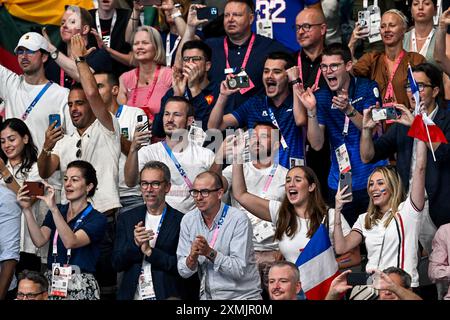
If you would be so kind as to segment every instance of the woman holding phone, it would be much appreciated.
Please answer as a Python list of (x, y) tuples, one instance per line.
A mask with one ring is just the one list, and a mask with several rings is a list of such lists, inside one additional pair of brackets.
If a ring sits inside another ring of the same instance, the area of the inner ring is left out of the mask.
[(350, 232), (345, 235), (347, 229), (345, 221), (341, 219), (341, 211), (344, 204), (349, 202), (345, 187), (336, 193), (336, 199), (334, 225), (334, 240), (336, 252), (341, 253), (346, 252), (360, 245), (364, 239), (367, 252), (368, 260), (366, 270), (376, 269), (381, 270), (393, 266), (403, 269), (412, 276), (412, 287), (418, 287), (419, 283), (417, 267), (418, 263), (418, 243), (419, 237), (420, 215), (424, 207), (425, 199), (425, 175), (427, 156), (427, 148), (426, 143), (417, 139), (416, 164), (412, 174), (412, 181), (410, 194), (406, 197), (401, 179), (395, 167), (389, 166), (379, 167), (375, 169), (368, 179), (367, 190), (370, 197), (368, 211), (360, 216)]
[[(12, 190), (16, 192), (18, 188), (23, 186), (26, 181), (41, 181), (38, 171), (37, 164), (37, 148), (34, 143), (30, 130), (22, 120), (15, 118), (11, 118), (5, 120), (0, 126), (0, 144), (1, 142), (0, 156), (5, 163), (5, 166), (12, 175), (6, 184), (5, 179), (1, 179), (0, 183), (9, 186), (13, 184), (17, 185), (17, 189)], [(46, 250), (39, 250), (33, 243), (26, 227), (24, 218), (22, 217), (21, 227), (20, 256), (20, 260), (16, 268), (18, 272), (27, 269), (37, 271), (41, 271), (41, 257), (45, 264)], [(31, 209), (37, 221), (41, 224), (48, 209), (45, 204), (34, 199), (32, 208)]]
[[(51, 284), (52, 269), (59, 268), (61, 274), (71, 274), (66, 282), (65, 290), (57, 290), (63, 293), (59, 295), (68, 300), (94, 300), (99, 299), (99, 286), (93, 274), (96, 269), (96, 264), (100, 254), (100, 243), (103, 238), (106, 228), (107, 218), (91, 206), (87, 199), (94, 195), (98, 183), (95, 170), (89, 162), (78, 160), (68, 164), (64, 179), (64, 187), (68, 204), (64, 205), (57, 205), (55, 199), (55, 189), (45, 181), (46, 195), (36, 197), (45, 202), (49, 208), (43, 224), (38, 224), (31, 210), (31, 200), (28, 190), (23, 187), (19, 190), (18, 201), (22, 208), (33, 243), (38, 247), (42, 247), (51, 241), (48, 254), (46, 274)], [(50, 294), (56, 291), (52, 284)]]

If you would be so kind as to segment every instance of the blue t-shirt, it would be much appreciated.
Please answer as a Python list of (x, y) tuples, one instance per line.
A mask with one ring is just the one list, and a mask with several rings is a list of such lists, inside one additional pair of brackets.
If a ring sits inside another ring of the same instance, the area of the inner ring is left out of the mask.
[(237, 119), (240, 127), (254, 128), (255, 123), (262, 122), (272, 122), (268, 106), (270, 107), (277, 122), (281, 132), (289, 148), (285, 149), (280, 145), (279, 154), (279, 163), (286, 168), (290, 168), (290, 157), (300, 159), (304, 159), (304, 136), (301, 128), (296, 125), (293, 112), (293, 96), (289, 95), (280, 107), (275, 107), (270, 99), (268, 99), (265, 95), (257, 96), (250, 99), (231, 114)]
[[(296, 17), (299, 12), (303, 10), (303, 8), (319, 2), (319, 0), (254, 0), (255, 8), (255, 20), (252, 26), (252, 30), (256, 33), (256, 21), (259, 19), (266, 19), (270, 17), (272, 19), (273, 27), (273, 38), (280, 42), (293, 51), (297, 51), (300, 47), (296, 39), (296, 35), (294, 26)], [(269, 8), (270, 4), (273, 8)]]
[[(337, 94), (331, 91), (328, 86), (322, 88), (315, 93), (317, 104), (317, 116), (319, 124), (326, 126), (326, 130), (330, 140), (331, 152), (331, 167), (328, 179), (328, 184), (331, 189), (337, 190), (339, 181), (339, 167), (334, 150), (345, 143), (350, 159), (352, 175), (352, 186), (353, 190), (362, 190), (366, 188), (368, 177), (376, 166), (385, 165), (387, 161), (381, 161), (375, 164), (364, 164), (360, 157), (360, 138), (361, 132), (350, 119), (348, 133), (344, 137), (343, 132), (345, 120), (345, 116), (343, 112), (337, 109), (331, 109), (333, 95)], [(375, 105), (377, 101), (381, 104), (379, 89), (376, 82), (366, 78), (359, 78), (351, 77), (351, 81), (349, 89), (349, 99), (356, 110), (362, 114), (363, 110)]]
[[(100, 254), (100, 243), (103, 239), (106, 230), (107, 220), (105, 216), (93, 208), (87, 216), (86, 216), (76, 230), (84, 230), (90, 239), (90, 243), (86, 246), (74, 249), (72, 249), (69, 264), (79, 266), (81, 271), (85, 273), (94, 273), (96, 269), (96, 264)], [(44, 220), (43, 225), (51, 229), (50, 240), (47, 263), (48, 269), (51, 270), (54, 261), (52, 244), (56, 228), (51, 211), (49, 210)], [(56, 262), (62, 265), (67, 264), (67, 250), (62, 241), (60, 236), (58, 236), (57, 245), (57, 254)], [(66, 220), (69, 204), (65, 205), (57, 205), (64, 219)], [(69, 227), (73, 230), (74, 226), (84, 210), (79, 213), (79, 214), (68, 223)]]

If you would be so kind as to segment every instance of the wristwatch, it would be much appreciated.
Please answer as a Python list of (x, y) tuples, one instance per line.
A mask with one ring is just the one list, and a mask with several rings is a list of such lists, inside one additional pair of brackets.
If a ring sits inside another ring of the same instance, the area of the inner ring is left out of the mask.
[(75, 63), (77, 64), (81, 62), (85, 62), (86, 60), (86, 58), (82, 56), (78, 57), (75, 58)]
[(347, 113), (346, 112), (346, 116), (350, 118), (355, 116), (357, 114), (357, 110), (353, 107), (351, 112)]
[(50, 55), (51, 59), (55, 60), (57, 59), (59, 54), (59, 50), (56, 49), (56, 50), (50, 53)]
[(216, 252), (213, 248), (208, 255), (208, 258), (212, 260), (215, 258), (217, 253)]

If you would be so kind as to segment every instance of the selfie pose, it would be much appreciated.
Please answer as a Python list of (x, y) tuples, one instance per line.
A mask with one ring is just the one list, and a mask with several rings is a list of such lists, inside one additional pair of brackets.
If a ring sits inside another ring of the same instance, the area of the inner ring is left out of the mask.
[[(87, 199), (93, 196), (98, 184), (96, 172), (90, 163), (80, 160), (69, 163), (64, 178), (64, 189), (66, 193), (68, 204), (64, 205), (57, 205), (55, 199), (55, 189), (44, 181), (46, 194), (37, 198), (44, 201), (50, 209), (41, 225), (37, 222), (31, 209), (31, 199), (29, 190), (23, 187), (19, 190), (17, 199), (23, 211), (32, 241), (38, 247), (42, 247), (50, 241), (54, 244), (49, 248), (47, 262), (47, 270), (46, 274), (52, 286), (50, 292), (52, 299), (56, 296), (70, 300), (95, 300), (100, 298), (99, 287), (93, 274), (96, 269), (96, 264), (100, 254), (100, 243), (105, 233), (107, 221), (105, 216), (93, 208)], [(60, 272), (55, 272), (58, 267)]]

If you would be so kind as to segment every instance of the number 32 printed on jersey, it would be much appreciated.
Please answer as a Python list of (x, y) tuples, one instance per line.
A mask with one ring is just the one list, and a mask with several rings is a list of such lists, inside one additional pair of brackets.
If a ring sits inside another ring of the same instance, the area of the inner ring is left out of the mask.
[(259, 19), (271, 19), (273, 23), (286, 23), (286, 18), (279, 16), (284, 12), (286, 8), (286, 4), (285, 0), (256, 0), (256, 11), (259, 15)]

